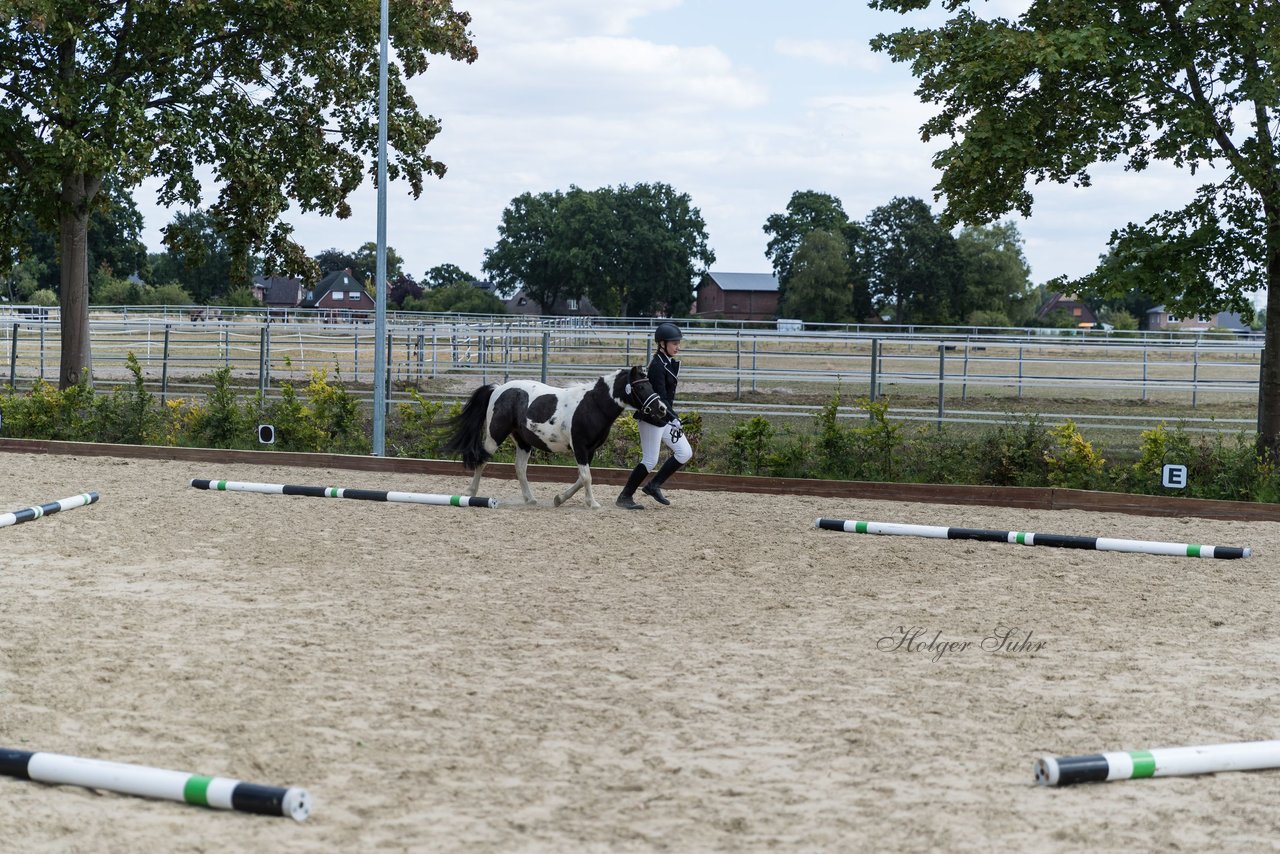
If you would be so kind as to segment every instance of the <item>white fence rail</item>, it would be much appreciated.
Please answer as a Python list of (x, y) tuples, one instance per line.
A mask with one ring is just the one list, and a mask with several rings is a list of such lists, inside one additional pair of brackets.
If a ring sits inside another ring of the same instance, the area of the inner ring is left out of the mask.
[[(1206, 420), (1231, 430), (1250, 426), (1247, 419), (1210, 419), (1213, 408), (1226, 400), (1238, 404), (1257, 400), (1261, 341), (1218, 336), (1152, 337), (1047, 336), (1033, 333), (965, 334), (941, 330), (911, 334), (889, 330), (783, 332), (763, 328), (727, 329), (688, 327), (682, 353), (682, 398), (705, 401), (698, 409), (783, 416), (813, 414), (813, 405), (790, 407), (759, 402), (769, 395), (824, 394), (838, 386), (847, 398), (888, 394), (913, 400), (936, 397), (937, 407), (928, 420), (979, 420), (990, 413), (963, 414), (966, 403), (1042, 399), (1060, 409), (1068, 399), (1165, 402), (1206, 410)], [(282, 382), (305, 383), (314, 370), (339, 378), (371, 397), (375, 341), (372, 323), (311, 317), (270, 320), (263, 315), (233, 316), (228, 309), (215, 319), (192, 319), (191, 313), (95, 312), (90, 323), (95, 383), (127, 382), (126, 358), (131, 352), (162, 397), (179, 385), (186, 394), (207, 385), (210, 373), (225, 367), (242, 383), (255, 381), (266, 395)], [(406, 398), (406, 384), (446, 397), (474, 385), (520, 377), (560, 384), (597, 375), (615, 366), (646, 363), (652, 352), (651, 320), (628, 326), (580, 319), (506, 318), (463, 319), (396, 315), (387, 325), (389, 401)], [(61, 333), (55, 316), (39, 317), (0, 313), (0, 383), (20, 390), (41, 379), (57, 382)]]

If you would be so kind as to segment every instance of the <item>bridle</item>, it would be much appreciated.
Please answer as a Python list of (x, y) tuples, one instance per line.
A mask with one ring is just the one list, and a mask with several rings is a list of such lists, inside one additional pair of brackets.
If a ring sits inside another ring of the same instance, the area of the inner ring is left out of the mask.
[(651, 391), (649, 395), (640, 401), (638, 390), (629, 380), (625, 386), (625, 392), (629, 400), (642, 415), (653, 418), (659, 407), (665, 410), (666, 406), (657, 393)]

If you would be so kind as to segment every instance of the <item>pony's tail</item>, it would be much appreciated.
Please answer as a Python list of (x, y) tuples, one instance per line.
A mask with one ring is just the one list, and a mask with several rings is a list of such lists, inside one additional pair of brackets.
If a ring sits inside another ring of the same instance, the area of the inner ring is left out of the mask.
[(453, 432), (442, 448), (443, 453), (450, 455), (461, 455), (464, 467), (469, 470), (473, 470), (490, 459), (490, 454), (484, 449), (485, 431), (488, 408), (495, 386), (490, 384), (482, 386), (476, 390), (458, 415), (446, 420), (443, 424)]

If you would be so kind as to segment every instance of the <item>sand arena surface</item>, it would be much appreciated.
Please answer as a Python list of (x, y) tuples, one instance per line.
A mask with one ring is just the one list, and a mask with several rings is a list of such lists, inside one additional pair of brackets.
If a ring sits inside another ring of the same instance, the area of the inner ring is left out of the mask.
[[(0, 512), (96, 489), (101, 502), (0, 532), (0, 746), (57, 752), (310, 789), (316, 808), (306, 824), (0, 778), (0, 846), (25, 851), (350, 851), (900, 849), (1001, 850), (1261, 849), (1280, 839), (1280, 771), (1137, 781), (1052, 790), (1032, 784), (1036, 756), (1280, 738), (1275, 676), (1280, 672), (1280, 525), (681, 491), (673, 478), (671, 508), (638, 512), (549, 506), (553, 485), (534, 483), (541, 507), (482, 510), (206, 492), (187, 487), (190, 477), (456, 493), (465, 480), (296, 468), (23, 455), (0, 453)], [(1215, 561), (816, 531), (815, 516), (1253, 546), (1253, 559)], [(912, 627), (956, 645), (942, 654), (889, 648)], [(1000, 625), (1040, 650), (982, 650)], [(514, 481), (485, 479), (481, 494), (518, 498)]]

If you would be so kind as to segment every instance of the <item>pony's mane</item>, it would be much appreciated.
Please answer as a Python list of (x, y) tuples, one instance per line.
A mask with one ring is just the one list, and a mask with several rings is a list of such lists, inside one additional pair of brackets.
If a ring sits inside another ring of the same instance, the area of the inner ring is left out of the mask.
[(602, 375), (589, 379), (571, 383), (565, 388), (593, 388), (595, 384), (601, 380), (606, 380), (606, 382), (620, 373), (630, 371), (629, 366), (618, 370), (612, 371)]

